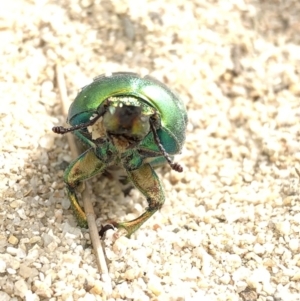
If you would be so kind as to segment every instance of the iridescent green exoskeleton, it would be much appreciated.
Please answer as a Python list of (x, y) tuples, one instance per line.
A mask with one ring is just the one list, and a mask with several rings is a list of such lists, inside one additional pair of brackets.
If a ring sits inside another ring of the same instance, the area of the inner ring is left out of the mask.
[(64, 175), (64, 179), (70, 201), (79, 225), (83, 227), (87, 226), (86, 216), (79, 204), (75, 191), (80, 182), (103, 172), (114, 165), (124, 169), (128, 178), (134, 185), (147, 199), (149, 206), (141, 216), (131, 221), (123, 222), (114, 222), (113, 225), (118, 228), (124, 228), (129, 236), (134, 232), (162, 206), (165, 199), (163, 189), (154, 168), (167, 162), (174, 170), (181, 172), (182, 168), (179, 164), (172, 162), (173, 156), (181, 151), (184, 142), (187, 123), (187, 113), (182, 101), (162, 83), (148, 76), (142, 78), (136, 74), (127, 72), (121, 72), (99, 76), (89, 85), (83, 88), (69, 108), (68, 121), (70, 128), (54, 127), (53, 132), (61, 134), (73, 131), (78, 138), (89, 148), (68, 166)]

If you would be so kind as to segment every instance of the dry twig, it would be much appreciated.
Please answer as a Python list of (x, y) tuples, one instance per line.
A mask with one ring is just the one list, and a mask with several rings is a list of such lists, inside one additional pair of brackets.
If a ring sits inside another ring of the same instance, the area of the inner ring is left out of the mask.
[[(90, 235), (99, 271), (101, 273), (101, 277), (105, 284), (105, 292), (109, 294), (112, 290), (111, 280), (108, 273), (108, 268), (106, 262), (104, 253), (99, 237), (98, 230), (96, 225), (95, 214), (89, 196), (89, 187), (87, 183), (85, 183), (85, 189), (82, 194), (84, 209), (87, 219)], [(64, 76), (62, 68), (58, 62), (56, 68), (56, 72), (57, 82), (60, 94), (63, 111), (63, 115), (67, 116), (68, 112), (69, 103), (66, 88)], [(67, 136), (73, 158), (77, 158), (79, 156), (79, 152), (74, 139), (73, 135), (68, 134)]]

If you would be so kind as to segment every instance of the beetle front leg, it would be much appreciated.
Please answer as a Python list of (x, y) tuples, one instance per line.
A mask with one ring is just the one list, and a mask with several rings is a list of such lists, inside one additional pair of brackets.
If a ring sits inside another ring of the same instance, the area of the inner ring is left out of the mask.
[(71, 206), (79, 226), (82, 227), (87, 228), (87, 221), (86, 216), (83, 210), (79, 204), (77, 196), (75, 191), (77, 186), (83, 181), (101, 172), (103, 172), (107, 165), (100, 160), (99, 160), (94, 153), (93, 149), (89, 149), (81, 155), (69, 165), (64, 174), (64, 180), (66, 184), (66, 188), (69, 199), (71, 203)]
[(144, 164), (139, 169), (131, 171), (127, 171), (128, 176), (135, 186), (147, 199), (149, 205), (145, 212), (140, 216), (132, 221), (117, 223), (112, 224), (118, 228), (124, 228), (127, 232), (127, 237), (128, 237), (139, 228), (145, 222), (158, 210), (162, 207), (165, 199), (163, 189), (159, 179), (153, 168), (148, 164)]

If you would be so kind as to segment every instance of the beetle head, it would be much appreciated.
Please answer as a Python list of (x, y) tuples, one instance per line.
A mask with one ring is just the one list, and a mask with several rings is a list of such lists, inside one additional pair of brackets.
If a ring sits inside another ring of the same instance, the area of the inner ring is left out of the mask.
[(107, 100), (106, 107), (106, 112), (103, 116), (103, 127), (105, 128), (107, 136), (111, 139), (112, 143), (120, 150), (125, 150), (129, 148), (133, 148), (141, 142), (150, 131), (150, 117), (155, 114), (155, 109), (147, 105), (135, 97), (121, 96), (116, 97), (111, 97)]
[(103, 105), (98, 108), (97, 114), (92, 116), (88, 122), (76, 125), (70, 128), (59, 127), (53, 127), (53, 131), (56, 133), (61, 134), (87, 128), (91, 134), (93, 139), (101, 138), (105, 134), (120, 152), (124, 152), (129, 149), (137, 146), (146, 136), (151, 131), (153, 135), (154, 142), (158, 147), (161, 153), (173, 170), (181, 173), (183, 169), (179, 163), (173, 162), (171, 158), (160, 141), (157, 131), (160, 127), (160, 118), (157, 111), (137, 98), (125, 96), (119, 96), (117, 97), (111, 97), (106, 100)]

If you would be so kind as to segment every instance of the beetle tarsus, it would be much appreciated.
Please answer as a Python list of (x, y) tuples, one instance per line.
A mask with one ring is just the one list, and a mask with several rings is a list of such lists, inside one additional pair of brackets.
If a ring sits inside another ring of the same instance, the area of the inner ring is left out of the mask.
[(101, 239), (103, 239), (106, 232), (107, 231), (111, 229), (114, 230), (115, 228), (116, 227), (112, 224), (106, 224), (105, 226), (101, 225), (101, 228), (99, 232), (99, 237), (100, 235)]

